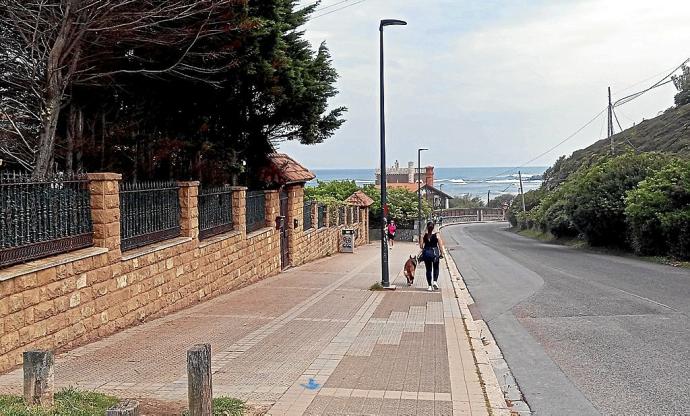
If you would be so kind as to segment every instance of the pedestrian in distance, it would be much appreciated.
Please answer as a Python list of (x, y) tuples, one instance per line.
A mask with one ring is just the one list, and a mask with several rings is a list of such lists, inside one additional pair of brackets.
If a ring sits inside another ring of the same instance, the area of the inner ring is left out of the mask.
[(395, 220), (391, 220), (389, 226), (388, 224), (387, 231), (388, 241), (390, 249), (392, 249), (394, 244), (395, 235), (397, 230), (397, 227), (394, 221)]
[(426, 277), (428, 285), (428, 291), (438, 290), (438, 283), (440, 260), (443, 256), (443, 242), (438, 232), (434, 233), (435, 225), (433, 221), (429, 221), (427, 224), (426, 231), (420, 245), (422, 252), (422, 258), (425, 264), (426, 272)]

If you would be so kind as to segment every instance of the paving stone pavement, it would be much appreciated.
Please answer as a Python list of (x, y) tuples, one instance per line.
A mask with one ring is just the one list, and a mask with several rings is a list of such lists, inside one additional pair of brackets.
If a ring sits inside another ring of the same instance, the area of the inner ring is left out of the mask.
[[(357, 248), (357, 254), (340, 254), (292, 269), (259, 283), (57, 356), (55, 374), (57, 387), (71, 386), (105, 392), (124, 398), (153, 398), (163, 400), (186, 400), (186, 349), (198, 343), (210, 343), (212, 348), (213, 392), (215, 396), (231, 396), (259, 404), (271, 404), (270, 415), (488, 415), (485, 400), (455, 294), (446, 271), (442, 269), (439, 291), (427, 292), (423, 264), (418, 268), (414, 286), (408, 287), (401, 271), (391, 278), (398, 287), (395, 291), (368, 291), (369, 286), (380, 279), (378, 245)], [(21, 393), (22, 375), (20, 369), (0, 376), (0, 393)], [(406, 258), (417, 250), (413, 244), (398, 243), (390, 254), (391, 270), (400, 270)]]

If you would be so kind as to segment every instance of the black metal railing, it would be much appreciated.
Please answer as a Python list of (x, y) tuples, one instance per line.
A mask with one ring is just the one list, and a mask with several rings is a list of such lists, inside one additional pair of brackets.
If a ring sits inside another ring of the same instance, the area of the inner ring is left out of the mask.
[(199, 238), (204, 239), (233, 230), (232, 196), (234, 192), (227, 186), (200, 188), (198, 204), (199, 224)]
[(346, 222), (346, 207), (344, 206), (339, 206), (338, 209), (338, 225), (344, 225)]
[(324, 228), (327, 226), (326, 222), (326, 218), (327, 208), (325, 205), (319, 204), (317, 206), (317, 227), (320, 228)]
[(174, 182), (160, 182), (138, 182), (130, 183), (124, 182), (120, 184), (121, 236), (121, 250), (124, 251), (180, 236), (180, 206), (178, 192), (180, 187)]
[(312, 211), (313, 201), (306, 201), (304, 202), (303, 215), (303, 228), (304, 230), (308, 230), (312, 228), (313, 227), (312, 220)]
[(265, 209), (265, 193), (262, 191), (248, 191), (246, 194), (246, 231), (249, 233), (265, 227), (266, 222)]
[(91, 246), (93, 242), (93, 233), (90, 204), (90, 195), (86, 175), (59, 175), (37, 180), (23, 174), (3, 173), (0, 177), (0, 267), (24, 262), (61, 253)]

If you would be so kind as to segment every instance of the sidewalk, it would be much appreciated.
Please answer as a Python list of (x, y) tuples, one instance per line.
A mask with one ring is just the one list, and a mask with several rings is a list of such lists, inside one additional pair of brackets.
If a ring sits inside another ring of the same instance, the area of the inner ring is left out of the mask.
[[(488, 415), (485, 400), (455, 294), (446, 269), (442, 267), (439, 292), (427, 292), (423, 264), (418, 268), (415, 287), (408, 288), (401, 272), (391, 277), (398, 290), (373, 292), (367, 288), (380, 279), (379, 245), (358, 248), (355, 255), (341, 254), (289, 270), (277, 276), (169, 316), (139, 326), (56, 357), (55, 379), (58, 387), (70, 386), (101, 391), (125, 398), (146, 398), (175, 401), (186, 401), (186, 349), (198, 343), (212, 343), (213, 396), (232, 396), (252, 403), (272, 405), (268, 415)], [(396, 273), (416, 247), (411, 244), (397, 243), (390, 255), (391, 270)], [(0, 377), (0, 393), (21, 394), (22, 372), (18, 370)]]

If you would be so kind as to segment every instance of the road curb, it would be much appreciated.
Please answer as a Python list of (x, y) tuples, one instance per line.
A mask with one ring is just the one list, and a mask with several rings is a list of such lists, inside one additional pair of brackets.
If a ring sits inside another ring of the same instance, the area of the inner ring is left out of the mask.
[(455, 263), (449, 253), (444, 249), (444, 258), (446, 267), (449, 273), (457, 301), (461, 311), (463, 323), (466, 331), (469, 337), (477, 371), (484, 390), (485, 398), (491, 410), (491, 414), (498, 416), (510, 416), (511, 413), (504, 398), (500, 385), (491, 365), (489, 359), (489, 355), (481, 340), (481, 333), (474, 320), (471, 317), (471, 313), (468, 306), (474, 303), (474, 302), (465, 286), (460, 273)]

